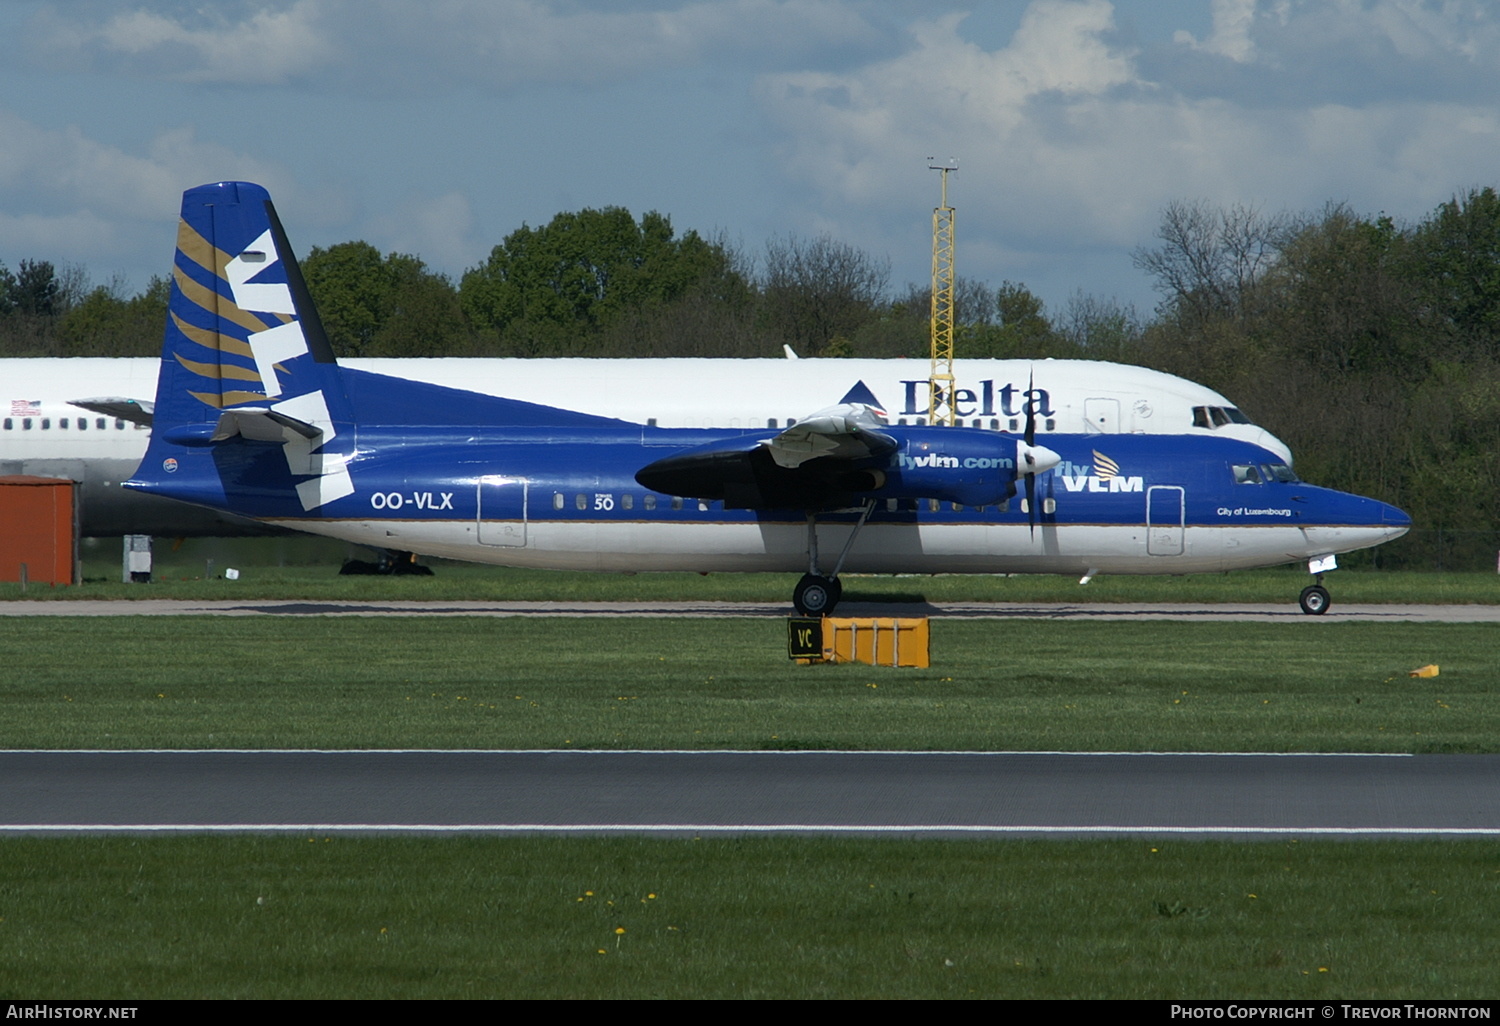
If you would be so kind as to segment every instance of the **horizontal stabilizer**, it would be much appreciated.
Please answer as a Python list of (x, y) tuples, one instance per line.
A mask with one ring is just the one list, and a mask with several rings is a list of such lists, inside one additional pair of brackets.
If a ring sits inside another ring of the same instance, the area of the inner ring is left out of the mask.
[(301, 438), (310, 440), (320, 438), (323, 433), (321, 429), (311, 424), (271, 409), (257, 408), (238, 408), (221, 413), (217, 426), (210, 440), (215, 443), (227, 441), (237, 436), (248, 440), (281, 443)]
[(118, 397), (101, 397), (68, 401), (70, 405), (93, 412), (149, 427), (153, 424), (154, 405), (152, 401)]

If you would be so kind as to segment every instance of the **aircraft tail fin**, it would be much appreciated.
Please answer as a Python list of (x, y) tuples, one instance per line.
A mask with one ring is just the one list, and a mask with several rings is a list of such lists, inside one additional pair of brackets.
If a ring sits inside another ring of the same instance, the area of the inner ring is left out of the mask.
[(205, 483), (208, 475), (175, 475), (197, 456), (208, 459), (212, 447), (237, 438), (281, 443), (304, 510), (312, 510), (354, 491), (344, 464), (354, 449), (355, 421), (343, 378), (268, 192), (257, 184), (221, 181), (184, 192), (154, 414), (152, 443), (133, 486), (211, 504), (214, 496), (182, 495), (166, 478), (185, 484), (191, 477)]

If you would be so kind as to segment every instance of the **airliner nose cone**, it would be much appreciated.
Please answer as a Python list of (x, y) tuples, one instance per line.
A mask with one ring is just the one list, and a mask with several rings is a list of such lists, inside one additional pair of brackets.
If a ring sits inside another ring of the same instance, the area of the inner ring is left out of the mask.
[(1382, 523), (1387, 529), (1386, 534), (1387, 540), (1400, 537), (1409, 531), (1412, 523), (1410, 516), (1402, 510), (1394, 506), (1382, 503)]

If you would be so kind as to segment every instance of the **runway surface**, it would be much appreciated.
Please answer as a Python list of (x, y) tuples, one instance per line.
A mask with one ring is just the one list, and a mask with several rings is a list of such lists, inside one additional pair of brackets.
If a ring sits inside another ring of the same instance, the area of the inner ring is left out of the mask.
[[(123, 615), (332, 616), (648, 617), (699, 618), (740, 617), (783, 618), (793, 614), (788, 605), (779, 603), (671, 602), (505, 602), (483, 601), (384, 602), (280, 600), (215, 601), (147, 600), (109, 600), (0, 601), (0, 616), (119, 616)], [(1317, 617), (1304, 615), (1296, 604), (1078, 603), (901, 603), (847, 602), (838, 607), (839, 617), (925, 616), (962, 619), (1127, 620), (1177, 620), (1306, 623), (1347, 622), (1500, 622), (1500, 605), (1335, 604), (1328, 613)]]
[(981, 753), (547, 752), (0, 752), (0, 832), (203, 832), (212, 831), (634, 833), (695, 836), (707, 833), (871, 834), (921, 836), (1469, 837), (1500, 837), (1500, 756)]

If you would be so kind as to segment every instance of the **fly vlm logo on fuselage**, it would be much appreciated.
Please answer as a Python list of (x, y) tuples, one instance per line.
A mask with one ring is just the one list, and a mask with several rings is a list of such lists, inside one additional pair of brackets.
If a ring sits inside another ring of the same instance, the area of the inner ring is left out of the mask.
[(1055, 470), (1068, 492), (1113, 493), (1144, 492), (1144, 477), (1122, 475), (1116, 462), (1098, 451), (1093, 449), (1094, 462), (1092, 466), (1075, 464), (1064, 459)]

